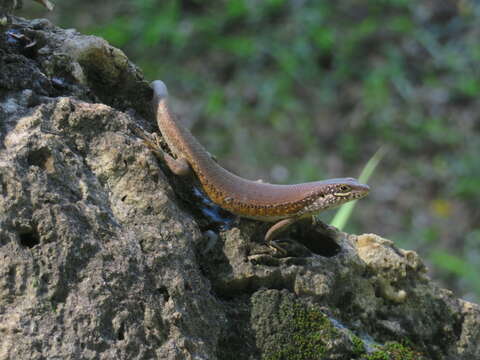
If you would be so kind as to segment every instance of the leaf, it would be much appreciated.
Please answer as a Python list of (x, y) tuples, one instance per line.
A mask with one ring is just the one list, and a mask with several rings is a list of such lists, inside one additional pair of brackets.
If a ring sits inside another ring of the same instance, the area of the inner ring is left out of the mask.
[(33, 0), (43, 5), (50, 11), (52, 11), (54, 8), (54, 6), (50, 1), (46, 0)]

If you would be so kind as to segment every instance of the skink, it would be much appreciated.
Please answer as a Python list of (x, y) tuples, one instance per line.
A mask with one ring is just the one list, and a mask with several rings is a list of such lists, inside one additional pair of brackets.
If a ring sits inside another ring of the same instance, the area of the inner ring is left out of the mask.
[(315, 215), (323, 211), (340, 205), (352, 200), (361, 198), (367, 195), (370, 187), (352, 178), (340, 178), (289, 185), (282, 185), (265, 183), (244, 179), (230, 172), (219, 165), (189, 131), (176, 118), (170, 109), (167, 101), (168, 93), (166, 86), (162, 81), (157, 80), (151, 83), (154, 93), (152, 102), (158, 125), (165, 141), (175, 158), (150, 142), (145, 141), (176, 175), (186, 175), (193, 171), (198, 178), (205, 192), (215, 204), (241, 217), (276, 223), (266, 232), (265, 241), (275, 248), (279, 248), (271, 242), (278, 233), (297, 220)]

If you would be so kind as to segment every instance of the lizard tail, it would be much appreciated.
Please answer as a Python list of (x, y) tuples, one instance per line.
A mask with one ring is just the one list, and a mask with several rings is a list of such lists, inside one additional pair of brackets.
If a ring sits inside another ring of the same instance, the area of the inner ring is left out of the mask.
[(151, 87), (153, 88), (154, 92), (154, 97), (158, 99), (156, 99), (158, 101), (164, 99), (168, 97), (168, 91), (166, 85), (160, 80), (156, 80), (151, 83)]

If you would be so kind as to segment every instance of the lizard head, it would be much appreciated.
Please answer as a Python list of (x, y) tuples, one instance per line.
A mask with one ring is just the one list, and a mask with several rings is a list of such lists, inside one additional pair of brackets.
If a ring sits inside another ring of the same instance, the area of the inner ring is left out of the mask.
[(370, 189), (368, 185), (359, 182), (353, 178), (337, 178), (319, 182), (319, 185), (311, 197), (315, 199), (305, 210), (306, 213), (316, 213), (336, 207), (353, 200), (359, 199), (368, 195)]

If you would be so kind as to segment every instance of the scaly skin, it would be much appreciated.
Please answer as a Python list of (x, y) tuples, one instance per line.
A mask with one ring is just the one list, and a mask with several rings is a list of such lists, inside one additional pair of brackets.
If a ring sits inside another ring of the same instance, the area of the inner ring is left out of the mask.
[(242, 217), (277, 223), (270, 228), (265, 238), (267, 242), (271, 241), (276, 234), (298, 219), (311, 216), (323, 211), (340, 205), (352, 200), (359, 199), (367, 195), (369, 191), (369, 187), (352, 178), (342, 178), (288, 185), (271, 184), (247, 180), (228, 171), (219, 165), (189, 131), (176, 120), (167, 103), (168, 92), (163, 82), (157, 80), (152, 83), (154, 94), (152, 102), (156, 115), (159, 128), (175, 159), (156, 147), (156, 154), (163, 158), (172, 171), (179, 175), (185, 175), (191, 168), (197, 176), (204, 190), (213, 202), (225, 209)]

